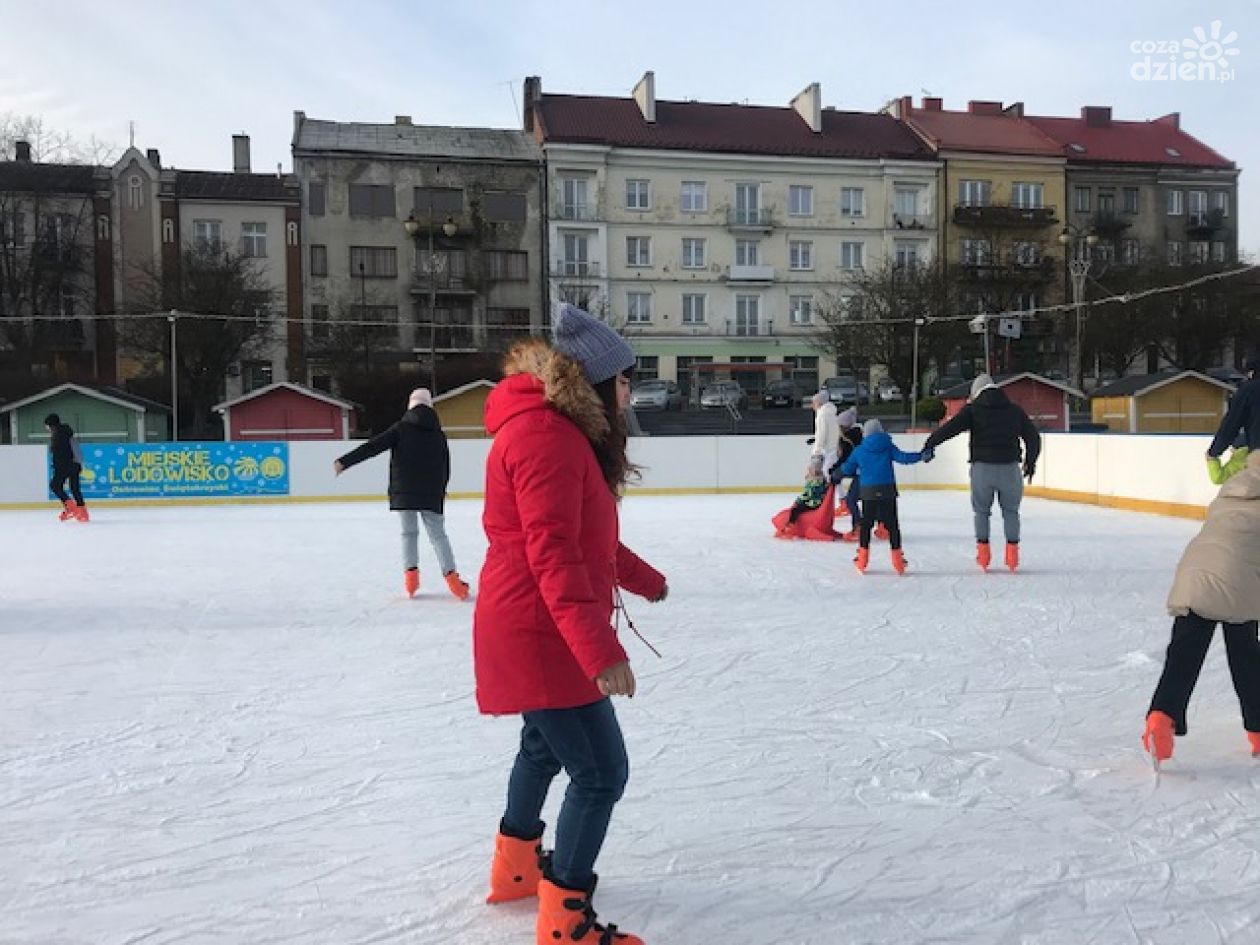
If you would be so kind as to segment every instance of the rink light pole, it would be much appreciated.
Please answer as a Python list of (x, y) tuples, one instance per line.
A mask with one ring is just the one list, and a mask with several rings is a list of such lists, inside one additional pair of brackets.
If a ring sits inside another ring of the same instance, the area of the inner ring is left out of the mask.
[(1084, 365), (1082, 346), (1083, 309), (1085, 298), (1086, 281), (1091, 267), (1093, 247), (1098, 243), (1098, 235), (1092, 227), (1067, 223), (1058, 236), (1059, 243), (1070, 253), (1069, 266), (1075, 313), (1075, 341), (1072, 357), (1076, 369), (1070, 371), (1073, 382), (1078, 390), (1082, 389)]
[(172, 413), (171, 414), (171, 432), (173, 441), (179, 441), (178, 420), (178, 389), (177, 366), (177, 310), (172, 309), (167, 316), (170, 330), (170, 372)]
[(923, 317), (915, 317), (914, 321), (913, 336), (912, 357), (911, 414), (910, 428), (912, 432), (917, 427), (917, 405), (919, 397), (919, 343), (920, 329), (927, 324), (927, 319)]

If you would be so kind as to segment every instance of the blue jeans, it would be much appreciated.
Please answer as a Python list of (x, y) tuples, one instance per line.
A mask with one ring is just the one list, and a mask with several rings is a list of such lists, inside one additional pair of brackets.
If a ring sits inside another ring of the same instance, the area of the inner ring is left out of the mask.
[(563, 767), (571, 780), (558, 816), (550, 875), (561, 886), (574, 889), (588, 889), (593, 877), (594, 865), (604, 841), (614, 805), (621, 798), (628, 778), (628, 760), (622, 734), (609, 698), (576, 708), (524, 712), (520, 746), (511, 775), (503, 827), (518, 836), (536, 836), (542, 832), (540, 816), (550, 784)]

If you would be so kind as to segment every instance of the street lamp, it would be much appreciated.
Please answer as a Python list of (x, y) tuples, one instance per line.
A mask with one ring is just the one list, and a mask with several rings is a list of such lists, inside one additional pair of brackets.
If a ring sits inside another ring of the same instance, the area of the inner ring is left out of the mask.
[(1083, 308), (1085, 298), (1085, 285), (1092, 261), (1092, 249), (1098, 242), (1099, 238), (1092, 226), (1067, 224), (1063, 228), (1058, 238), (1061, 245), (1070, 249), (1069, 267), (1075, 311), (1075, 344), (1072, 356), (1075, 362), (1075, 370), (1069, 370), (1077, 388), (1081, 389), (1083, 381), (1083, 361), (1082, 342)]
[[(427, 190), (428, 198), (426, 220), (428, 260), (428, 280), (429, 284), (428, 303), (430, 329), (429, 336), (429, 379), (430, 389), (437, 395), (436, 354), (436, 279), (437, 259), (434, 246), (433, 205), (433, 192), (431, 188)], [(404, 230), (415, 241), (422, 225), (413, 211), (404, 222)], [(448, 216), (442, 227), (443, 233), (448, 239), (454, 236), (458, 229), (453, 217)]]
[(172, 309), (167, 317), (170, 328), (170, 365), (172, 406), (171, 423), (172, 441), (178, 441), (178, 409), (177, 356), (176, 338), (177, 332), (177, 310)]

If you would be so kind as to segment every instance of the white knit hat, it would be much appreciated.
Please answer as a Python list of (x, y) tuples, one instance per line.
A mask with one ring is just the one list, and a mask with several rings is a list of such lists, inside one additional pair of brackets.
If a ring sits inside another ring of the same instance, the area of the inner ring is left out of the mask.
[(432, 407), (432, 395), (429, 389), (425, 388), (417, 388), (411, 392), (408, 401), (408, 409), (412, 409), (418, 406)]
[(982, 373), (973, 380), (969, 399), (973, 401), (985, 390), (990, 389), (996, 389), (996, 385), (992, 377), (987, 373)]

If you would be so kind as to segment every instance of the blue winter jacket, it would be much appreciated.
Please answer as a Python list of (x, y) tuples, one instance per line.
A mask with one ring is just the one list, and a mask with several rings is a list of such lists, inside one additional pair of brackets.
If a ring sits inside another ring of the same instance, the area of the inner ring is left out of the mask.
[(841, 474), (845, 476), (859, 475), (862, 488), (896, 484), (893, 462), (910, 465), (921, 462), (922, 454), (918, 452), (908, 453), (899, 449), (885, 431), (877, 431), (865, 437), (861, 443), (841, 466)]

